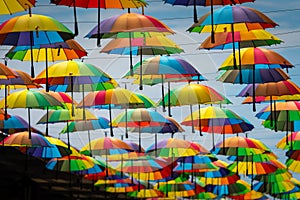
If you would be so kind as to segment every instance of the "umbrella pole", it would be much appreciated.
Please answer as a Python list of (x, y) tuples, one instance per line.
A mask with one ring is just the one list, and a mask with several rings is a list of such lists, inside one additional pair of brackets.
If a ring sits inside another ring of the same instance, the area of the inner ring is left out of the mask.
[(198, 21), (197, 13), (197, 9), (196, 0), (193, 0), (193, 7), (194, 19), (194, 23), (197, 23)]
[(31, 119), (29, 118), (31, 118), (30, 114), (30, 110), (31, 108), (26, 109), (28, 110), (28, 127), (29, 139), (31, 139)]
[(67, 136), (68, 148), (69, 152), (70, 150), (70, 144), (69, 131), (69, 124), (67, 120)]
[(131, 34), (133, 33), (129, 32), (129, 45), (130, 51), (129, 49), (130, 57), (130, 75), (133, 76), (133, 67), (132, 52), (132, 35)]
[(98, 10), (98, 15), (97, 20), (98, 18), (97, 34), (97, 46), (100, 47), (101, 47), (101, 43), (100, 28), (100, 19), (101, 17), (100, 12), (101, 4), (101, 0), (98, 0), (98, 5), (97, 12)]
[(157, 158), (157, 133), (155, 133), (155, 155)]
[(142, 151), (141, 144), (141, 127), (139, 123), (139, 153), (143, 152)]
[(233, 55), (233, 59), (234, 69), (237, 69), (236, 55), (235, 44), (235, 40), (234, 29), (234, 25), (232, 22), (231, 27), (231, 31), (232, 41), (233, 47), (232, 45)]
[(171, 110), (171, 100), (170, 97), (171, 99), (170, 89), (171, 91), (170, 86), (170, 82), (168, 82), (168, 109), (169, 117), (172, 117)]
[(165, 97), (164, 90), (164, 82), (163, 75), (161, 75), (162, 85), (161, 85), (162, 99), (163, 112), (166, 112), (165, 106), (166, 108), (165, 101), (164, 95)]
[(128, 138), (129, 137), (128, 134), (128, 118), (127, 113), (128, 115), (127, 110), (127, 108), (125, 108), (125, 137)]
[(192, 133), (195, 133), (194, 124), (193, 117), (192, 113), (193, 113), (192, 109), (192, 105), (190, 103), (190, 111), (191, 115), (192, 129)]
[(201, 113), (201, 107), (199, 103), (198, 105), (198, 109), (199, 121), (198, 119), (199, 126), (198, 124), (199, 128), (199, 132), (200, 136), (203, 136), (202, 132), (202, 128)]
[[(287, 109), (286, 111), (286, 121), (287, 125), (286, 130), (286, 143), (288, 146), (288, 129), (289, 117), (289, 113)], [(291, 135), (291, 144), (290, 145), (292, 150), (292, 133)]]
[(255, 99), (256, 94), (255, 96), (255, 81), (256, 83), (255, 78), (255, 64), (253, 64), (253, 76), (252, 85), (253, 89), (252, 87), (253, 91), (252, 98), (253, 108), (253, 112), (257, 111), (256, 110)]
[(75, 116), (74, 105), (74, 99), (73, 101), (74, 97), (73, 85), (74, 83), (73, 84), (74, 80), (73, 82), (73, 77), (72, 75), (71, 77), (72, 73), (69, 73), (70, 77), (71, 81), (70, 79), (71, 86), (71, 90), (72, 104), (72, 116), (74, 117)]
[(271, 95), (270, 97), (270, 113), (271, 111), (270, 116), (270, 125), (272, 128), (273, 124), (273, 113), (274, 115), (273, 108), (273, 102), (272, 104), (273, 100)]
[(31, 56), (30, 54), (31, 60), (31, 77), (34, 78), (35, 76), (33, 62), (33, 58), (34, 60), (33, 55), (33, 47), (34, 43), (33, 39), (34, 41), (33, 36), (33, 31), (30, 31), (30, 48)]
[(112, 124), (112, 117), (111, 108), (111, 104), (108, 104), (109, 108), (109, 112), (110, 126), (110, 132), (112, 138), (114, 136)]
[(90, 155), (92, 158), (92, 153), (91, 144), (90, 131), (89, 129), (88, 131), (88, 135), (89, 147)]
[(139, 90), (143, 90), (143, 83), (142, 79), (143, 73), (142, 69), (143, 65), (142, 60), (142, 47), (140, 50), (140, 78), (139, 76), (140, 80)]
[(83, 107), (82, 111), (83, 115), (83, 120), (86, 120), (85, 103), (85, 100), (84, 96), (85, 98), (84, 84), (81, 84), (82, 88), (82, 100), (83, 104), (82, 102)]
[(211, 43), (215, 43), (214, 26), (214, 22), (213, 9), (213, 0), (210, 0), (211, 8)]
[(243, 84), (242, 71), (242, 64), (241, 59), (242, 61), (241, 55), (240, 46), (240, 42), (238, 42), (238, 48), (239, 62), (239, 74), (240, 84)]
[(48, 128), (49, 122), (49, 108), (47, 105), (46, 110), (46, 136), (48, 136), (49, 131), (48, 130), (49, 126)]
[(274, 100), (274, 127), (276, 133), (278, 131), (277, 128), (278, 130), (277, 125), (277, 119), (276, 106), (276, 100)]
[(76, 5), (76, 0), (73, 0), (73, 6), (74, 20), (74, 35), (77, 36), (78, 34), (78, 24), (77, 20)]
[(7, 89), (8, 85), (5, 85), (5, 95), (4, 93), (5, 97), (5, 120), (9, 119), (8, 118), (7, 107), (8, 107), (7, 102), (7, 92), (8, 94)]
[(49, 92), (49, 83), (48, 76), (49, 78), (48, 69), (48, 51), (47, 53), (48, 49), (49, 48), (45, 48), (45, 61), (46, 75), (46, 92)]

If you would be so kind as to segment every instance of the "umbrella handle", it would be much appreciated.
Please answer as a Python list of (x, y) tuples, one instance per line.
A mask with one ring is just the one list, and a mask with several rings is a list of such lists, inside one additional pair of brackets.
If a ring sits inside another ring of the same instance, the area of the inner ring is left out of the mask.
[(76, 0), (73, 0), (73, 6), (74, 20), (74, 35), (77, 36), (79, 32), (78, 29), (77, 15), (76, 8)]
[(194, 23), (198, 23), (197, 10), (196, 6), (197, 8), (196, 1), (197, 0), (193, 0), (193, 7), (194, 19)]

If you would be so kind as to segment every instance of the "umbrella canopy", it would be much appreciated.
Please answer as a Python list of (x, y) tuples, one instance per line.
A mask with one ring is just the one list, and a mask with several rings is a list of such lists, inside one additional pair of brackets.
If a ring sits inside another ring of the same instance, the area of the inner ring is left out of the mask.
[[(28, 88), (26, 89), (35, 88), (41, 88), (42, 86), (34, 82), (33, 78), (31, 78), (29, 74), (23, 71), (15, 69), (13, 69), (12, 72), (17, 75), (16, 77), (7, 79), (0, 79), (0, 82), (1, 88), (14, 89), (22, 89)], [(1, 63), (0, 65), (1, 67)]]
[(32, 147), (47, 146), (51, 146), (51, 145), (47, 139), (42, 135), (35, 133), (31, 133), (31, 138), (29, 138), (29, 132), (25, 131), (23, 132), (15, 133), (10, 135), (7, 137), (2, 141), (1, 142), (2, 145), (11, 146), (23, 146)]
[[(250, 7), (230, 5), (227, 5), (215, 10), (214, 10), (213, 14), (210, 12), (207, 13), (200, 18), (197, 23), (193, 24), (188, 30), (190, 32), (211, 32), (212, 30), (215, 32), (224, 32), (225, 29), (228, 32), (256, 30), (257, 29), (273, 28), (279, 25), (265, 15), (259, 11)], [(213, 23), (212, 23), (212, 18), (214, 18)]]
[(109, 128), (109, 120), (103, 117), (98, 117), (98, 119), (94, 120), (82, 121), (78, 121), (70, 122), (67, 127), (66, 125), (61, 132), (62, 133), (67, 133), (67, 131), (71, 132), (86, 131), (91, 130), (104, 129)]
[[(116, 126), (123, 127), (138, 127), (139, 129), (139, 144), (141, 147), (141, 129), (142, 127), (155, 126), (160, 126), (162, 125), (172, 123), (169, 121), (163, 116), (160, 113), (153, 110), (142, 108), (138, 108), (136, 109), (129, 109), (126, 111), (119, 114), (113, 119), (112, 124)], [(139, 149), (140, 151), (141, 153), (141, 149)]]
[(30, 10), (30, 8), (34, 7), (36, 2), (35, 0), (8, 0), (10, 1), (1, 0), (0, 3), (0, 15), (6, 15), (10, 14), (10, 15), (14, 13), (25, 11), (28, 9)]
[[(28, 125), (27, 121), (26, 121), (21, 117), (17, 115), (10, 115), (10, 117), (9, 118), (5, 120), (1, 120), (0, 123), (0, 130), (5, 133), (9, 134), (13, 134), (14, 133), (28, 131)], [(38, 130), (33, 127), (31, 127), (31, 132), (38, 133), (38, 134), (42, 134), (42, 132)]]
[[(104, 72), (99, 68), (98, 67), (91, 64), (78, 61), (73, 61), (69, 60), (71, 61), (65, 61), (54, 64), (48, 67), (48, 79), (49, 85), (66, 84), (71, 84), (73, 80), (73, 84), (92, 84), (98, 82), (104, 82), (108, 81), (112, 79), (109, 75)], [(35, 77), (35, 82), (41, 84), (45, 84), (46, 80), (47, 74), (46, 75), (47, 70), (43, 70), (40, 74)]]
[(289, 95), (300, 94), (300, 89), (297, 84), (296, 84), (290, 80), (285, 80), (287, 81), (272, 82), (260, 84), (255, 84), (255, 88), (254, 89), (252, 84), (247, 85), (244, 89), (243, 88), (237, 96), (245, 97), (248, 96), (253, 96), (253, 88), (255, 91), (255, 95), (258, 96), (276, 96)]
[(157, 144), (153, 144), (149, 146), (146, 150), (146, 151), (149, 155), (153, 155), (165, 158), (172, 158), (176, 157), (176, 158), (180, 157), (193, 156), (199, 154), (210, 154), (210, 152), (202, 146), (200, 144), (193, 142), (176, 138), (168, 138), (170, 139), (166, 139), (158, 141)]
[[(90, 142), (90, 144), (86, 144), (80, 151), (80, 152), (89, 156), (91, 152), (93, 155), (105, 156), (108, 155), (121, 154), (133, 151), (135, 150), (129, 145), (125, 142), (119, 139), (115, 138), (104, 137), (102, 138), (95, 139)], [(89, 150), (89, 146), (91, 146), (91, 151), (90, 153)]]
[(55, 43), (53, 44), (41, 45), (33, 46), (31, 51), (30, 46), (15, 46), (10, 49), (5, 55), (7, 58), (14, 60), (29, 61), (33, 58), (34, 62), (45, 62), (49, 61), (53, 62), (61, 60), (69, 60), (83, 58), (81, 57), (87, 56), (87, 53), (85, 49), (77, 42), (73, 39), (71, 39), (64, 42)]
[[(26, 46), (32, 46), (36, 45), (63, 42), (74, 37), (73, 33), (66, 27), (55, 19), (51, 17), (43, 15), (35, 14), (27, 15), (17, 16), (7, 20), (0, 25), (0, 44), (3, 45)], [(29, 38), (32, 37), (32, 39)]]
[(164, 36), (156, 36), (156, 37), (134, 38), (131, 39), (127, 38), (120, 38), (114, 39), (109, 42), (104, 46), (100, 52), (103, 53), (113, 54), (128, 55), (132, 54), (133, 55), (167, 55), (179, 53), (182, 53), (184, 50), (174, 42), (170, 39)]
[(131, 197), (140, 198), (156, 198), (163, 197), (165, 196), (163, 192), (159, 190), (155, 189), (142, 189), (139, 191), (128, 192), (127, 195)]
[[(252, 47), (248, 47), (250, 48), (245, 48), (241, 49), (239, 53), (235, 53), (241, 55), (236, 57), (236, 62), (241, 64), (240, 65), (239, 67), (243, 70), (244, 69), (253, 69), (255, 64), (255, 68), (259, 69), (260, 68), (290, 68), (295, 67), (289, 61), (279, 54), (274, 51), (267, 49), (258, 47), (254, 48)], [(219, 68), (219, 70), (223, 70), (234, 69), (236, 68), (236, 65), (234, 65), (234, 57), (232, 53), (231, 55), (227, 57), (227, 58)]]
[[(186, 0), (164, 0), (164, 3), (167, 3), (173, 5), (189, 6), (193, 6), (194, 8), (194, 23), (196, 23), (198, 22), (197, 15), (196, 6), (211, 6), (211, 11), (213, 11), (213, 5), (231, 5), (233, 2), (229, 0), (211, 0), (213, 1), (207, 0), (202, 1), (200, 0), (196, 1)], [(239, 1), (234, 1), (234, 4), (239, 4), (247, 2), (253, 2), (256, 0), (237, 0)]]
[(223, 71), (217, 78), (217, 80), (223, 82), (227, 83), (240, 84), (240, 79), (242, 79), (242, 83), (245, 84), (266, 83), (271, 82), (275, 82), (284, 81), (291, 78), (281, 69), (277, 68), (273, 69), (254, 69), (256, 70), (248, 69), (241, 70), (236, 69), (230, 70), (221, 70)]
[(156, 32), (168, 34), (172, 34), (175, 32), (172, 30), (166, 25), (164, 23), (153, 17), (142, 14), (132, 13), (124, 13), (124, 14), (112, 16), (104, 20), (90, 31), (85, 37), (90, 38), (96, 38), (98, 33), (98, 26), (100, 26), (100, 33), (102, 38), (105, 38), (112, 37), (118, 33), (123, 32)]
[(234, 45), (236, 49), (241, 48), (253, 47), (266, 46), (281, 44), (283, 41), (274, 35), (270, 33), (263, 29), (259, 29), (257, 30), (244, 31), (228, 32), (221, 32), (215, 33), (215, 41), (213, 44), (211, 41), (211, 36), (205, 39), (198, 48), (201, 49), (212, 49), (216, 50), (216, 49), (220, 50), (229, 49), (233, 49)]
[(17, 78), (18, 76), (15, 72), (4, 64), (2, 63), (0, 63), (0, 80), (4, 79), (6, 80), (12, 78)]

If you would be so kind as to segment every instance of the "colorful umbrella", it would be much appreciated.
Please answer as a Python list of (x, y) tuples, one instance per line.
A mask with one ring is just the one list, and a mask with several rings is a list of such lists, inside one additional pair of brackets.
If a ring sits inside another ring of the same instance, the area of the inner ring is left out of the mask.
[[(85, 1), (75, 2), (72, 0), (51, 0), (51, 3), (53, 3), (57, 5), (63, 5), (71, 7), (75, 8), (74, 9), (74, 14), (75, 26), (74, 24), (75, 30), (75, 35), (78, 35), (78, 29), (77, 20), (76, 7), (89, 8), (97, 8), (98, 10), (98, 18), (97, 16), (98, 22), (98, 26), (100, 26), (100, 8), (108, 9), (112, 8), (114, 9), (119, 8), (117, 9), (122, 9), (129, 8), (127, 9), (134, 8), (144, 7), (148, 4), (145, 1), (141, 0), (132, 0), (134, 1), (128, 0), (121, 0), (112, 2), (112, 1), (101, 0), (99, 1)], [(100, 28), (97, 28), (97, 33), (98, 35), (101, 33)], [(100, 37), (98, 37), (99, 39), (97, 42), (98, 47), (100, 45)]]
[(0, 107), (3, 108), (7, 106), (7, 108), (27, 108), (28, 112), (28, 121), (29, 139), (31, 135), (30, 112), (31, 108), (44, 108), (48, 106), (62, 106), (62, 104), (53, 97), (50, 95), (37, 90), (22, 90), (10, 94), (10, 95), (0, 101)]
[(300, 135), (300, 132), (293, 132), (289, 134), (285, 137), (280, 140), (276, 145), (276, 147), (284, 150), (300, 150), (299, 146), (300, 144), (300, 137), (299, 139)]
[(47, 139), (42, 135), (35, 133), (31, 133), (31, 137), (29, 137), (30, 133), (26, 131), (22, 132), (20, 132), (12, 134), (7, 137), (2, 141), (1, 142), (2, 145), (9, 146), (21, 146), (34, 147), (47, 146), (51, 146), (51, 145)]
[(17, 78), (18, 76), (15, 72), (4, 64), (2, 63), (0, 63), (0, 77), (1, 81), (2, 79), (6, 80), (12, 78)]
[[(246, 69), (253, 69), (254, 64), (256, 69), (265, 68), (290, 68), (295, 67), (289, 61), (282, 56), (276, 52), (268, 49), (258, 47), (252, 48), (254, 47), (247, 47), (249, 48), (244, 48), (240, 51), (239, 55), (241, 55), (236, 58), (236, 62), (240, 63), (240, 66), (241, 70)], [(227, 58), (219, 68), (219, 70), (237, 69), (236, 68), (234, 64), (234, 57), (232, 53), (231, 55), (227, 57)]]
[[(10, 116), (8, 119), (4, 120), (0, 120), (0, 130), (5, 133), (10, 134), (16, 133), (19, 132), (28, 131), (28, 127), (29, 127), (28, 123), (21, 117), (17, 115), (10, 115)], [(33, 127), (31, 127), (31, 132), (38, 133), (38, 134), (42, 134), (42, 132), (38, 130)]]
[[(128, 110), (124, 112), (119, 114), (113, 119), (112, 124), (116, 126), (123, 127), (138, 127), (139, 129), (139, 145), (141, 145), (141, 129), (142, 127), (155, 126), (160, 126), (165, 124), (172, 123), (159, 113), (153, 110), (142, 108), (138, 108), (136, 109), (128, 109)], [(141, 149), (139, 149), (140, 151), (141, 153)]]
[[(190, 32), (212, 32), (214, 35), (214, 32), (224, 32), (225, 29), (226, 32), (245, 31), (269, 28), (273, 28), (278, 25), (268, 17), (259, 11), (249, 7), (232, 5), (227, 5), (216, 10), (215, 9), (213, 13), (209, 12), (204, 15), (199, 19), (197, 23), (193, 24), (188, 30)], [(215, 20), (212, 24), (212, 17)]]
[[(189, 79), (194, 76), (198, 76), (200, 81), (202, 76), (191, 64), (183, 59), (177, 58), (170, 56), (157, 56), (149, 58), (137, 63), (134, 67), (132, 71), (127, 72), (123, 77), (139, 79), (140, 83), (140, 88), (143, 83), (143, 76), (148, 75), (160, 77), (162, 85), (162, 95), (164, 98), (164, 86), (163, 84), (165, 80), (167, 83), (169, 79)], [(165, 111), (165, 107), (163, 104), (163, 108)]]
[(0, 1), (0, 15), (6, 15), (11, 14), (9, 15), (19, 12), (26, 11), (27, 9), (31, 10), (30, 9), (35, 6), (36, 1), (34, 0), (13, 0), (7, 1), (4, 0)]
[[(102, 156), (118, 154), (123, 154), (125, 153), (134, 151), (134, 149), (129, 145), (125, 142), (119, 139), (115, 138), (103, 137), (104, 138), (100, 138), (92, 140), (92, 141), (81, 148), (80, 152), (83, 154), (88, 155), (92, 154), (93, 155), (97, 155)], [(90, 145), (91, 147), (91, 153), (90, 150)]]
[[(55, 19), (44, 15), (32, 14), (27, 15), (17, 16), (3, 22), (0, 26), (0, 44), (3, 45), (26, 46), (30, 46), (30, 49), (33, 50), (32, 47), (36, 45), (56, 43), (59, 42), (63, 42), (74, 37), (73, 33), (66, 27)], [(33, 58), (31, 56), (31, 77), (35, 77), (34, 76)]]
[(209, 49), (207, 50), (214, 49), (222, 49), (220, 50), (229, 49), (233, 49), (233, 44), (237, 50), (238, 49), (250, 47), (269, 46), (274, 45), (281, 44), (283, 41), (274, 35), (270, 33), (263, 29), (259, 29), (257, 30), (244, 31), (228, 32), (221, 32), (215, 33), (215, 43), (211, 43), (211, 37), (206, 38), (201, 44), (198, 48), (201, 49)]
[[(62, 133), (73, 132), (84, 131), (88, 131), (88, 139), (89, 145), (91, 141), (90, 136), (90, 130), (105, 129), (109, 128), (109, 120), (103, 117), (98, 117), (98, 119), (94, 120), (88, 120), (70, 122), (67, 126), (65, 126), (61, 132)], [(91, 145), (90, 147), (90, 153), (91, 151)]]
[[(140, 104), (140, 106), (143, 102), (135, 93), (129, 90), (122, 88), (117, 88), (113, 89), (98, 91), (91, 92), (86, 95), (79, 104), (78, 107), (100, 108), (108, 108), (109, 112), (109, 118), (110, 122), (112, 122), (112, 118), (111, 109), (115, 106), (119, 106), (122, 108), (129, 108), (131, 103), (132, 104)], [(112, 137), (113, 135), (113, 126), (114, 125), (110, 124), (110, 133)]]
[(213, 143), (212, 146), (214, 146), (214, 133), (223, 134), (223, 139), (225, 139), (225, 134), (230, 134), (239, 133), (243, 132), (250, 131), (255, 127), (249, 122), (232, 111), (228, 109), (210, 106), (205, 108), (194, 111), (191, 115), (187, 116), (181, 123), (182, 125), (191, 126), (193, 125), (199, 127), (200, 131), (212, 133), (212, 139)]
[[(218, 104), (222, 102), (225, 102), (227, 99), (211, 87), (199, 84), (186, 84), (173, 89), (168, 92), (158, 103), (158, 105), (163, 105), (163, 101), (166, 106), (168, 106), (170, 116), (171, 110), (170, 112), (171, 106), (178, 106), (189, 105), (191, 113), (192, 113), (192, 105), (206, 104), (209, 103), (211, 104), (216, 103)], [(194, 126), (192, 124), (192, 132), (196, 132), (194, 130)]]
[[(218, 1), (220, 0), (214, 0), (210, 1), (210, 0), (199, 1), (181, 0), (164, 0), (164, 3), (167, 3), (172, 5), (191, 6), (193, 5), (194, 11), (194, 23), (196, 23), (198, 22), (196, 6), (210, 6), (211, 12), (212, 14), (213, 12), (213, 6), (216, 5), (223, 5), (221, 6), (228, 5), (232, 5), (232, 3), (237, 4), (237, 3), (240, 4), (248, 2), (253, 2), (256, 0), (240, 0), (232, 2), (233, 1), (228, 0), (224, 0)], [(213, 19), (212, 17), (212, 22), (210, 23), (214, 24)]]
[(163, 192), (159, 190), (155, 189), (141, 189), (140, 191), (136, 191), (127, 193), (128, 196), (138, 198), (156, 198), (163, 197), (165, 196)]

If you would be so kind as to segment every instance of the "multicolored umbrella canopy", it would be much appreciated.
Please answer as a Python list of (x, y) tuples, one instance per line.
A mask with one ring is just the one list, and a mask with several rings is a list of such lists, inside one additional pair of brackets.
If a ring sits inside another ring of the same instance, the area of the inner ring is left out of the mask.
[[(7, 59), (8, 58), (14, 60), (27, 61), (31, 61), (32, 57), (35, 62), (45, 62), (49, 61), (53, 62), (61, 60), (69, 60), (83, 58), (81, 57), (87, 56), (87, 52), (86, 51), (76, 40), (72, 39), (71, 39), (64, 42), (62, 42), (51, 44), (33, 46), (31, 52), (30, 47), (31, 46), (16, 46), (12, 47), (5, 55)], [(33, 55), (31, 57), (31, 53), (32, 51)]]
[[(0, 79), (0, 86), (2, 90), (4, 88), (9, 89), (24, 89), (37, 88), (41, 88), (42, 86), (36, 83), (34, 83), (34, 81), (30, 76), (29, 74), (23, 71), (15, 69), (12, 69), (12, 73), (13, 71), (15, 75), (16, 73), (16, 77), (7, 79)], [(3, 69), (2, 66), (1, 69)], [(1, 67), (1, 63), (0, 65)]]
[[(196, 6), (210, 6), (211, 8), (211, 12), (213, 12), (213, 5), (232, 5), (233, 2), (229, 0), (211, 0), (213, 1), (207, 0), (201, 1), (181, 0), (164, 0), (164, 3), (166, 3), (170, 4), (174, 6), (174, 5), (189, 6), (193, 6), (194, 10), (194, 23), (196, 23), (198, 22)], [(256, 0), (237, 0), (239, 1), (234, 1), (234, 4), (240, 4), (248, 2), (253, 2)], [(213, 24), (213, 21), (212, 22)]]
[(181, 123), (183, 125), (189, 126), (193, 126), (199, 127), (200, 133), (205, 132), (212, 133), (212, 146), (214, 146), (214, 133), (223, 134), (223, 139), (225, 139), (225, 134), (244, 133), (242, 132), (251, 131), (254, 127), (252, 124), (242, 117), (238, 115), (229, 109), (210, 106), (208, 107), (199, 109), (195, 111), (190, 115), (185, 118)]
[[(273, 28), (279, 25), (261, 12), (255, 9), (249, 7), (232, 5), (227, 5), (218, 9), (214, 10), (213, 14), (210, 12), (207, 13), (200, 18), (197, 23), (193, 24), (188, 30), (190, 32), (200, 32), (198, 33), (207, 32), (224, 32), (225, 29), (227, 31), (225, 32), (246, 31), (260, 29)], [(212, 24), (212, 18), (215, 19)]]
[(12, 108), (27, 108), (28, 112), (28, 125), (29, 135), (30, 137), (31, 129), (30, 110), (33, 108), (38, 108), (42, 109), (47, 107), (50, 106), (63, 106), (60, 102), (50, 95), (42, 92), (38, 90), (23, 90), (12, 93), (0, 101), (0, 107), (5, 108), (3, 107)]
[(17, 78), (18, 76), (15, 72), (4, 64), (2, 63), (0, 63), (0, 78), (1, 80), (4, 79), (6, 80), (12, 78)]
[(241, 31), (237, 31), (233, 33), (231, 32), (221, 32), (215, 33), (215, 41), (213, 44), (211, 41), (211, 37), (206, 38), (201, 44), (198, 48), (201, 49), (211, 49), (216, 50), (233, 49), (234, 46), (236, 50), (237, 49), (251, 47), (268, 46), (280, 44), (283, 42), (281, 39), (267, 31), (263, 29), (257, 29), (259, 30)]
[(7, 137), (2, 141), (1, 142), (2, 145), (9, 146), (21, 146), (34, 147), (47, 146), (51, 146), (50, 142), (42, 135), (35, 133), (31, 133), (31, 138), (28, 136), (30, 135), (29, 132), (25, 131), (23, 132), (15, 133), (10, 135)]
[[(127, 89), (121, 88), (114, 88), (116, 89), (112, 89), (97, 91), (91, 92), (86, 95), (78, 105), (78, 107), (99, 108), (108, 108), (109, 112), (109, 119), (110, 123), (112, 121), (112, 117), (111, 110), (114, 106), (123, 108), (129, 108), (131, 104), (134, 105), (142, 105), (143, 101), (133, 92)], [(112, 128), (113, 126), (114, 125), (110, 124), (110, 133), (112, 137), (113, 135), (113, 130)]]
[(235, 69), (236, 65), (234, 65), (234, 59), (236, 59), (236, 63), (241, 63), (239, 67), (243, 70), (244, 69), (253, 69), (255, 64), (255, 69), (266, 68), (290, 68), (295, 67), (289, 61), (282, 56), (276, 52), (269, 49), (267, 49), (259, 47), (254, 48), (252, 47), (247, 47), (249, 48), (244, 48), (240, 50), (240, 52), (235, 54), (239, 54), (240, 55), (235, 58), (234, 58), (233, 54), (227, 57), (227, 58), (223, 63), (218, 69), (221, 70)]
[(10, 15), (15, 13), (25, 11), (29, 9), (29, 10), (33, 7), (35, 6), (36, 1), (34, 0), (11, 0), (7, 1), (4, 0), (0, 1), (0, 15), (6, 15), (10, 14)]
[[(78, 29), (77, 20), (76, 7), (89, 8), (97, 8), (98, 10), (98, 15), (97, 17), (98, 21), (98, 25), (99, 27), (100, 25), (100, 8), (109, 9), (113, 8), (114, 9), (122, 9), (129, 8), (127, 9), (134, 8), (144, 7), (148, 4), (143, 0), (132, 0), (134, 1), (128, 0), (123, 0), (113, 1), (115, 2), (105, 0), (95, 1), (96, 0), (89, 1), (85, 1), (75, 2), (72, 0), (51, 0), (51, 3), (53, 3), (57, 5), (63, 5), (71, 7), (75, 8), (74, 9), (74, 21), (75, 35), (78, 35)], [(97, 28), (97, 34), (100, 35), (101, 31), (100, 31), (100, 26), (99, 28)], [(99, 41), (96, 42), (99, 47), (100, 43), (100, 37), (98, 37)]]
[[(104, 156), (108, 155), (121, 154), (134, 151), (134, 149), (129, 145), (125, 142), (119, 139), (115, 138), (104, 137), (102, 138), (95, 139), (90, 142), (90, 144), (86, 144), (85, 146), (81, 148), (80, 152), (83, 154), (88, 155), (92, 154), (95, 155)], [(91, 152), (89, 151), (90, 147), (91, 145)]]
[[(145, 14), (131, 13), (124, 13), (124, 14), (112, 16), (100, 22), (100, 31), (101, 38), (109, 38), (114, 37), (117, 33), (124, 32), (130, 32), (132, 33), (132, 39), (134, 35), (134, 32), (142, 32), (140, 33), (147, 32), (155, 32), (167, 34), (172, 34), (176, 33), (165, 24), (159, 20), (151, 16), (143, 15)], [(97, 38), (98, 32), (98, 27), (99, 25), (98, 25), (92, 29), (85, 37), (88, 38)], [(130, 36), (125, 38), (130, 38), (131, 33), (127, 35)], [(141, 34), (142, 36), (143, 38), (143, 34)]]
[(163, 197), (165, 196), (163, 192), (159, 190), (155, 189), (141, 189), (140, 191), (136, 191), (127, 193), (128, 196), (138, 198), (156, 198)]
[[(9, 134), (13, 134), (14, 133), (28, 131), (28, 122), (24, 120), (21, 116), (15, 115), (10, 115), (8, 119), (4, 120), (0, 120), (0, 130), (5, 133)], [(37, 129), (33, 127), (31, 127), (31, 132), (37, 133), (39, 134), (43, 134), (42, 132)]]
[[(62, 42), (74, 38), (74, 34), (65, 26), (54, 18), (48, 16), (36, 14), (30, 14), (28, 15), (16, 16), (4, 22), (0, 25), (0, 44), (2, 45), (25, 46), (29, 46), (32, 51), (32, 47), (36, 45), (57, 43)], [(34, 71), (33, 60), (31, 58), (31, 77), (35, 77)]]
[[(255, 191), (264, 192), (273, 196), (274, 195), (278, 194), (278, 195), (282, 193), (283, 194), (285, 194), (295, 189), (296, 185), (289, 180), (285, 181), (281, 181), (274, 183), (265, 182), (261, 182), (255, 183), (253, 187)], [(298, 188), (297, 189), (298, 191)]]
[(176, 138), (168, 138), (170, 139), (165, 139), (161, 140), (156, 143), (152, 144), (146, 149), (146, 153), (150, 155), (157, 156), (165, 158), (174, 158), (198, 155), (199, 154), (210, 154), (210, 152), (202, 146), (200, 144), (193, 142)]
[(190, 63), (183, 59), (170, 56), (157, 56), (149, 58), (137, 63), (133, 68), (122, 77), (139, 79), (140, 88), (143, 84), (144, 76), (146, 76), (146, 80), (150, 76), (154, 79), (153, 75), (157, 77), (157, 79), (162, 79), (158, 82), (162, 83), (162, 96), (164, 96), (164, 87), (163, 83), (172, 80), (190, 80), (193, 76), (199, 77), (199, 81), (201, 81), (202, 76), (195, 67), (193, 67)]
[(141, 128), (143, 127), (156, 126), (160, 126), (171, 123), (171, 122), (158, 112), (150, 109), (140, 108), (136, 108), (138, 109), (129, 109), (126, 111), (119, 114), (113, 119), (112, 124), (112, 125), (122, 127), (138, 127), (139, 129), (139, 145), (141, 145)]
[[(108, 81), (112, 79), (109, 75), (104, 72), (98, 67), (94, 65), (87, 63), (79, 61), (75, 61), (69, 60), (71, 61), (65, 61), (53, 64), (54, 65), (49, 66), (48, 71), (48, 79), (49, 85), (68, 84), (93, 84), (97, 82), (104, 82)], [(41, 84), (45, 84), (46, 82), (47, 74), (47, 70), (43, 70), (40, 74), (35, 77), (35, 82)]]
[(294, 132), (290, 133), (285, 137), (280, 140), (276, 145), (276, 147), (284, 150), (300, 150), (300, 146), (299, 148), (300, 142), (299, 143), (300, 139), (300, 132)]

